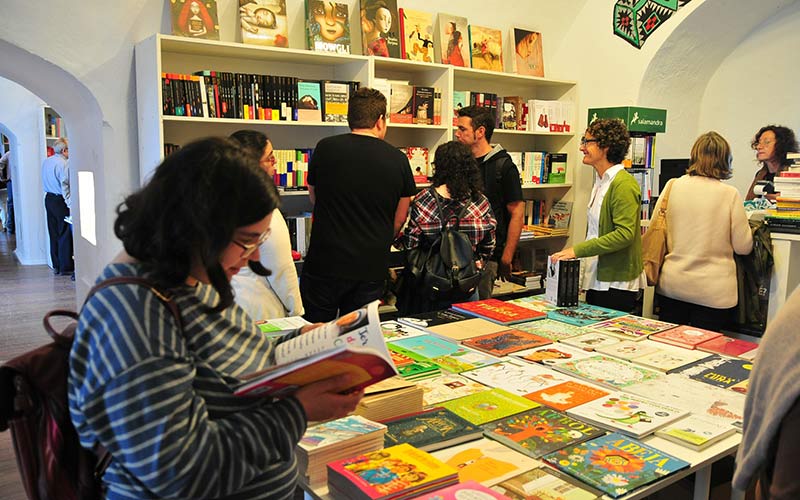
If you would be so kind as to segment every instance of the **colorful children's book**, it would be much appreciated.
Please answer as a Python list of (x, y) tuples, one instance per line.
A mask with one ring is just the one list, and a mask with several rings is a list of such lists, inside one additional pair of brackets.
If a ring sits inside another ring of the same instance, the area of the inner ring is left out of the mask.
[(592, 351), (569, 346), (561, 342), (550, 344), (551, 345), (516, 352), (511, 354), (511, 356), (517, 358), (546, 365), (554, 365), (563, 360), (573, 360), (587, 358), (596, 354)]
[(706, 341), (722, 336), (721, 333), (711, 331), (683, 325), (674, 328), (654, 334), (649, 338), (652, 340), (674, 345), (689, 349), (695, 349), (697, 345)]
[(688, 365), (676, 372), (682, 375), (717, 387), (728, 388), (733, 386), (745, 380), (749, 379), (753, 365), (751, 361), (747, 360), (726, 358), (715, 354), (708, 358)]
[(486, 486), (490, 486), (515, 476), (540, 465), (541, 462), (515, 451), (503, 444), (485, 438), (434, 452), (433, 456), (458, 470), (459, 480), (463, 482), (474, 480)]
[(512, 71), (519, 74), (542, 77), (544, 76), (543, 54), (541, 33), (513, 27), (512, 32), (515, 50), (515, 54), (512, 60)]
[(400, 35), (400, 29), (397, 4), (396, 0), (360, 0), (360, 19), (362, 30), (362, 54), (396, 58), (401, 58)]
[[(437, 61), (446, 64), (463, 67), (471, 67), (468, 33), (468, 22), (467, 18), (443, 13), (439, 13), (438, 17), (439, 49)], [(469, 104), (464, 102), (463, 107)]]
[(404, 498), (411, 498), (458, 482), (458, 473), (455, 468), (444, 463), (426, 452), (407, 444), (402, 444), (359, 456), (328, 463), (328, 486), (338, 496), (354, 499), (369, 499), (373, 500), (403, 495)]
[(502, 331), (507, 329), (506, 325), (501, 325), (482, 318), (472, 318), (456, 322), (427, 327), (427, 331), (443, 337), (458, 341)]
[(665, 373), (670, 373), (680, 369), (689, 364), (709, 357), (710, 354), (696, 350), (680, 349), (672, 349), (668, 350), (664, 350), (632, 359), (632, 362)]
[(454, 399), (471, 394), (488, 390), (488, 387), (480, 383), (457, 374), (453, 374), (445, 373), (438, 377), (421, 380), (416, 384), (423, 389), (423, 403), (425, 407), (436, 405)]
[(483, 433), (481, 427), (472, 424), (445, 408), (439, 407), (416, 413), (403, 415), (383, 422), (387, 428), (385, 436), (385, 446), (388, 447), (403, 443), (407, 443), (425, 451), (433, 451), (481, 438)]
[(500, 388), (517, 395), (525, 396), (533, 392), (571, 380), (570, 377), (540, 365), (513, 360), (487, 366), (474, 370), (462, 372), (461, 375), (481, 383), (486, 386)]
[(509, 500), (507, 497), (482, 485), (474, 480), (467, 481), (435, 491), (425, 496), (419, 497), (419, 500), (464, 500), (468, 499), (481, 500), (489, 500), (493, 499), (504, 500)]
[(404, 379), (410, 381), (418, 381), (420, 380), (438, 376), (441, 372), (440, 366), (430, 361), (415, 361), (412, 363), (397, 367), (399, 375)]
[(493, 490), (499, 492), (513, 500), (535, 500), (539, 499), (568, 500), (596, 500), (601, 496), (601, 492), (591, 489), (586, 485), (550, 467), (541, 466), (492, 486)]
[(598, 383), (604, 386), (614, 389), (624, 388), (631, 385), (660, 377), (660, 373), (614, 358), (602, 355), (597, 355), (582, 359), (561, 361), (553, 365), (555, 369), (571, 375), (576, 375), (588, 381)]
[(637, 341), (645, 339), (648, 335), (678, 326), (674, 324), (630, 315), (626, 315), (601, 322), (592, 325), (592, 329), (604, 333), (615, 336), (623, 340), (628, 340)]
[(430, 327), (452, 323), (474, 318), (474, 315), (466, 314), (449, 309), (434, 311), (426, 313), (417, 314), (413, 316), (399, 317), (398, 320), (399, 322), (413, 327), (425, 329)]
[(547, 315), (538, 311), (501, 301), (497, 299), (485, 299), (476, 301), (453, 304), (452, 308), (458, 311), (475, 316), (479, 316), (498, 323), (507, 325), (525, 322), (538, 319), (544, 319)]
[(462, 341), (462, 344), (488, 353), (495, 356), (504, 356), (517, 351), (550, 344), (553, 342), (550, 339), (515, 329), (510, 329), (473, 338)]
[(401, 52), (403, 58), (406, 59), (424, 62), (434, 62), (434, 38), (433, 15), (432, 13), (405, 8), (400, 8), (399, 11)]
[(609, 392), (588, 384), (581, 383), (573, 381), (569, 381), (525, 395), (527, 398), (557, 410), (564, 411), (593, 400), (606, 396)]
[(634, 341), (626, 340), (607, 346), (601, 346), (596, 349), (600, 353), (605, 354), (629, 361), (642, 356), (663, 352), (659, 348), (643, 341)]
[(398, 374), (379, 327), (378, 301), (374, 301), (363, 308), (356, 310), (306, 333), (279, 344), (274, 351), (276, 365), (243, 377), (243, 382), (234, 389), (236, 396), (267, 396), (278, 397), (290, 394), (300, 387), (334, 376), (347, 373), (351, 375), (353, 388), (360, 389)]
[(669, 440), (696, 451), (700, 451), (717, 442), (735, 433), (737, 429), (732, 426), (724, 424), (693, 415), (689, 415), (656, 431), (656, 436)]
[(546, 300), (544, 294), (539, 294), (541, 295), (530, 296), (514, 299), (507, 302), (518, 305), (546, 313), (558, 308), (554, 305)]
[(559, 450), (544, 457), (546, 462), (615, 498), (626, 494), (642, 486), (649, 484), (680, 470), (689, 467), (689, 463), (646, 444), (618, 433), (617, 432)]
[(297, 121), (302, 122), (322, 122), (322, 113), (321, 109), (322, 105), (321, 85), (320, 81), (302, 80), (297, 82), (297, 100), (296, 104), (297, 112)]
[(559, 308), (548, 312), (548, 318), (578, 326), (585, 326), (589, 325), (617, 317), (626, 315), (625, 313), (614, 310), (586, 304), (582, 304), (576, 307), (566, 308)]
[(702, 351), (720, 354), (728, 356), (740, 357), (744, 354), (753, 350), (757, 349), (759, 344), (741, 339), (737, 339), (725, 336), (720, 336), (697, 345), (697, 349)]
[(170, 3), (170, 8), (172, 24), (172, 34), (175, 35), (200, 39), (210, 39), (219, 40), (219, 26), (216, 0), (175, 0)]
[(616, 337), (603, 333), (587, 330), (584, 334), (566, 338), (561, 340), (562, 343), (587, 350), (595, 350), (601, 347), (606, 347), (615, 345), (620, 343), (620, 339)]
[(338, 419), (309, 426), (298, 444), (306, 453), (311, 454), (328, 447), (359, 437), (366, 437), (372, 434), (384, 434), (388, 427), (381, 423), (374, 422), (358, 415), (351, 415)]
[(539, 404), (501, 389), (491, 389), (482, 392), (469, 395), (442, 403), (442, 406), (452, 411), (475, 425), (480, 425), (524, 411), (539, 406)]
[(416, 359), (423, 359), (435, 363), (441, 368), (454, 373), (458, 373), (494, 363), (500, 362), (500, 359), (454, 343), (436, 336), (428, 334), (392, 341), (389, 346), (396, 351)]
[(381, 330), (386, 341), (403, 338), (421, 335), (426, 333), (424, 330), (406, 325), (403, 324), (396, 321), (384, 321), (380, 323)]
[(411, 169), (412, 175), (416, 184), (423, 184), (428, 182), (429, 170), (429, 150), (427, 147), (417, 146), (410, 146), (405, 148), (401, 148), (405, 153), (409, 161), (409, 165)]
[(286, 0), (251, 0), (244, 3), (240, 2), (239, 15), (243, 43), (280, 47), (288, 47), (288, 25), (286, 5)]
[(344, 54), (351, 54), (351, 43), (348, 4), (345, 2), (321, 0), (306, 0), (306, 31), (308, 42), (308, 50)]
[(504, 71), (503, 61), (502, 34), (500, 30), (496, 29), (478, 26), (471, 24), (469, 26), (469, 45), (471, 49), (471, 63), (473, 68), (500, 72)]
[(560, 341), (564, 339), (587, 333), (587, 330), (577, 326), (550, 319), (543, 319), (541, 320), (515, 324), (514, 328), (548, 338), (554, 341)]
[(687, 410), (669, 405), (637, 395), (623, 392), (613, 392), (607, 396), (588, 402), (568, 410), (568, 414), (583, 421), (590, 422), (613, 431), (617, 431), (636, 438), (641, 438), (650, 434), (667, 424), (689, 414)]
[(552, 409), (545, 407), (540, 407), (498, 420), (484, 426), (486, 437), (500, 442), (524, 454), (537, 458), (566, 446), (602, 435), (605, 431)]

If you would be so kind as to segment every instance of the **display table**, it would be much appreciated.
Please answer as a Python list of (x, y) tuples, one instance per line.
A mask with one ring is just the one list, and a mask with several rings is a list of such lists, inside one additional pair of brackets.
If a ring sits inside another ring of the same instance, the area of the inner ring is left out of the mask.
[(767, 324), (771, 322), (788, 297), (800, 283), (800, 234), (772, 232), (771, 236), (773, 249), (773, 268), (771, 277), (769, 294)]

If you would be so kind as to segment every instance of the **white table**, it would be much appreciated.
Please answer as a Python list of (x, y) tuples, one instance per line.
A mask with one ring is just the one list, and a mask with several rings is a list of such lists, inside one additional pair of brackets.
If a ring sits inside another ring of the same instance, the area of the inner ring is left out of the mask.
[(773, 267), (770, 284), (767, 324), (773, 319), (788, 297), (800, 283), (800, 234), (795, 234), (772, 232), (771, 236), (773, 249)]

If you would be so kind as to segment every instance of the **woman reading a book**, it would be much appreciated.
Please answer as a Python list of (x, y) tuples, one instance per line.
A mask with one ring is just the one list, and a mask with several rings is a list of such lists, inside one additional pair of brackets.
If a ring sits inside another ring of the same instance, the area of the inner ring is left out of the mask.
[(761, 187), (761, 193), (771, 200), (776, 199), (776, 195), (773, 183), (775, 175), (784, 170), (793, 162), (787, 158), (787, 153), (800, 151), (794, 132), (790, 128), (778, 125), (768, 125), (760, 129), (756, 134), (751, 144), (752, 148), (756, 151), (756, 158), (762, 166), (756, 173), (745, 199), (750, 200), (755, 199), (755, 188), (759, 181), (765, 181)]
[[(294, 451), (309, 422), (342, 417), (354, 409), (362, 393), (339, 394), (348, 384), (347, 380), (329, 379), (305, 386), (286, 399), (244, 399), (233, 396), (233, 388), (244, 375), (272, 365), (274, 346), (234, 302), (230, 279), (253, 258), (259, 259), (259, 245), (268, 237), (272, 213), (280, 202), (275, 187), (254, 158), (232, 140), (211, 137), (186, 145), (166, 158), (143, 188), (127, 197), (118, 208), (114, 229), (126, 249), (101, 272), (100, 281), (113, 277), (143, 278), (158, 288), (159, 296), (148, 286), (128, 282), (106, 286), (90, 297), (82, 309), (71, 353), (68, 391), (70, 415), (84, 447), (104, 446), (112, 457), (102, 479), (107, 488), (106, 498), (293, 498), (297, 475)], [(173, 315), (168, 304), (178, 308)]]
[(733, 254), (749, 254), (753, 247), (752, 234), (739, 192), (736, 188), (721, 181), (732, 176), (732, 158), (729, 143), (714, 131), (701, 135), (693, 145), (686, 175), (669, 181), (653, 212), (658, 214), (663, 200), (667, 196), (666, 222), (667, 232), (667, 250), (656, 287), (660, 307), (659, 320), (720, 332), (733, 318), (734, 309), (738, 302), (737, 272)]
[(636, 309), (639, 293), (646, 283), (643, 270), (640, 222), (641, 206), (641, 191), (638, 183), (623, 167), (622, 162), (630, 146), (630, 137), (625, 123), (617, 119), (598, 119), (590, 124), (580, 141), (584, 164), (592, 166), (597, 175), (590, 197), (587, 216), (587, 232), (585, 241), (550, 256), (554, 260), (584, 258), (583, 266), (585, 270), (582, 288), (586, 290), (586, 303), (630, 313)]

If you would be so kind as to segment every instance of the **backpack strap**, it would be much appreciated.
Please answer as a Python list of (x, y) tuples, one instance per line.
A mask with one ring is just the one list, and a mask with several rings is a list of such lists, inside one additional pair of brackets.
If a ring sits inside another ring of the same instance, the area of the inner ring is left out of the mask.
[[(431, 187), (431, 192), (433, 195), (436, 202), (438, 212), (442, 226), (441, 232), (443, 232), (449, 222), (449, 219), (445, 219), (440, 201), (440, 197), (433, 187)], [(468, 208), (468, 204), (467, 202), (456, 215), (455, 231), (458, 231), (460, 227), (460, 221), (466, 213)]]

